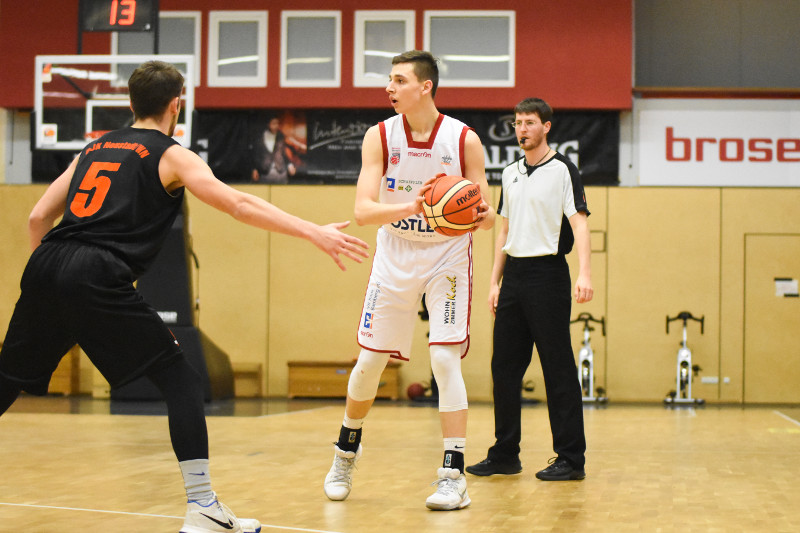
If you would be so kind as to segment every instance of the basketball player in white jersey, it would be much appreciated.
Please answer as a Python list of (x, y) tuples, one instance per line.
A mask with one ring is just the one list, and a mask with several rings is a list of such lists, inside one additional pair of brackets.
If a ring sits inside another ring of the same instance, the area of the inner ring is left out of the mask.
[[(429, 52), (410, 51), (394, 57), (387, 92), (397, 115), (370, 128), (365, 135), (362, 146), (362, 166), (356, 190), (355, 217), (358, 225), (379, 224), (376, 250), (357, 335), (361, 351), (349, 380), (344, 420), (335, 449), (334, 462), (324, 482), (325, 493), (332, 500), (344, 500), (350, 493), (353, 467), (362, 454), (361, 438), (362, 424), (375, 399), (382, 372), (390, 357), (409, 360), (414, 325), (421, 299), (424, 294), (430, 317), (430, 362), (439, 390), (439, 408), (444, 445), (444, 459), (438, 471), (437, 491), (425, 501), (428, 508), (436, 510), (452, 510), (466, 507), (470, 503), (464, 473), (464, 453), (467, 418), (467, 395), (461, 371), (461, 360), (469, 348), (469, 319), (472, 283), (472, 233), (454, 237), (443, 236), (431, 230), (421, 214), (423, 194), (437, 174), (460, 175), (479, 185), (484, 199), (490, 194), (485, 175), (483, 147), (477, 134), (461, 122), (440, 114), (433, 102), (439, 79), (437, 61)], [(491, 229), (496, 213), (485, 201), (479, 205), (476, 229)]]

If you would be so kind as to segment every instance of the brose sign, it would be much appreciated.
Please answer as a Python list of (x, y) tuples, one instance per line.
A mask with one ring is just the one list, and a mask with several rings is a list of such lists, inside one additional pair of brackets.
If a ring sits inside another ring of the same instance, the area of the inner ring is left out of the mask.
[(746, 160), (752, 162), (800, 162), (800, 138), (781, 138), (775, 139), (760, 137), (747, 139), (743, 138), (729, 137), (718, 138), (710, 137), (679, 137), (675, 135), (673, 127), (667, 127), (665, 132), (667, 161), (704, 161), (707, 157), (712, 158), (716, 156), (718, 161), (727, 162), (740, 162)]

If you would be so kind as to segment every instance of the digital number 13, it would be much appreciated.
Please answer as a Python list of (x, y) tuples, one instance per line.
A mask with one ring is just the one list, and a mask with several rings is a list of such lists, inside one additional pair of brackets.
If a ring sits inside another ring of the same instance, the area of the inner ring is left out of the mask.
[(110, 25), (120, 25), (124, 26), (133, 24), (135, 20), (136, 0), (112, 0), (109, 21)]

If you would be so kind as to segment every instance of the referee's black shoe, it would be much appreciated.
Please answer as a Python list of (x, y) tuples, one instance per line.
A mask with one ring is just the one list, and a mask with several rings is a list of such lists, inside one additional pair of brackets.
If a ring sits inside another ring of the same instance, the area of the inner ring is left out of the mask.
[(466, 467), (465, 470), (469, 473), (478, 476), (488, 476), (498, 474), (510, 475), (520, 473), (522, 469), (521, 463), (518, 461), (510, 463), (504, 463), (487, 458), (476, 464)]
[(580, 480), (584, 479), (586, 474), (584, 469), (576, 469), (565, 459), (558, 457), (550, 460), (550, 465), (544, 469), (536, 473), (536, 477), (541, 480), (548, 481), (559, 481)]

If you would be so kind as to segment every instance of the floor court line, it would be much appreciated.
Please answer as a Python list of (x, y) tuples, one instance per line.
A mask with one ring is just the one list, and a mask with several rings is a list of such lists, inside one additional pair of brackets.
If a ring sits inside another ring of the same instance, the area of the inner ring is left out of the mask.
[(137, 516), (163, 518), (169, 518), (182, 519), (184, 516), (177, 516), (163, 515), (129, 512), (94, 509), (76, 508), (57, 506), (41, 505), (0, 502), (0, 506), (20, 507), (57, 510), (84, 512), (89, 512), (111, 514), (115, 514), (131, 516)]
[(773, 413), (796, 425), (800, 426), (800, 421), (797, 420), (779, 411), (775, 410), (774, 409)]
[[(143, 517), (166, 518), (182, 520), (184, 516), (177, 516), (130, 512), (96, 509), (74, 508), (69, 507), (41, 505), (0, 502), (0, 506), (18, 507), (57, 510), (111, 514)], [(262, 532), (266, 529), (293, 531), (307, 533), (338, 533), (332, 531), (273, 525), (262, 523)]]

